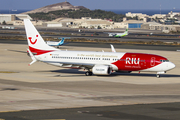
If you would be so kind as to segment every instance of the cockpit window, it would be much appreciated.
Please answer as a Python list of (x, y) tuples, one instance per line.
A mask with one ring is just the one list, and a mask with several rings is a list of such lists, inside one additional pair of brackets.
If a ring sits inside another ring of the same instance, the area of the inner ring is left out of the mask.
[(169, 60), (159, 60), (162, 62), (169, 62)]

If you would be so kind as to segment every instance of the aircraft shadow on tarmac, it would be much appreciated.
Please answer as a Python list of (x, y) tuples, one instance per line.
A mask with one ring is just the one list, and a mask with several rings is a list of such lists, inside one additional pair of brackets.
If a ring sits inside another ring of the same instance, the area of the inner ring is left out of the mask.
[[(137, 76), (148, 77), (156, 77), (156, 76), (155, 72), (154, 74), (152, 73), (119, 73), (115, 72), (117, 73), (113, 73), (109, 76), (135, 76), (139, 77)], [(180, 77), (180, 75), (170, 74), (162, 74), (159, 76), (164, 77)]]
[[(76, 76), (77, 77), (77, 76), (84, 76), (85, 75), (85, 72), (84, 71), (79, 71), (79, 69), (61, 69), (61, 70), (51, 70), (51, 71), (35, 71), (35, 72), (52, 72), (52, 73), (58, 73), (59, 74), (54, 76), (54, 77), (73, 77), (74, 76), (75, 77)], [(65, 73), (64, 75), (63, 73)], [(65, 74), (67, 74), (65, 75)], [(62, 74), (61, 73), (62, 73)], [(63, 75), (62, 74), (63, 74)], [(69, 74), (69, 75), (68, 75)], [(73, 75), (72, 74), (73, 74)]]
[[(125, 73), (115, 72), (110, 75), (93, 75), (93, 76), (108, 77), (125, 76), (130, 76), (145, 77), (156, 77), (156, 73), (152, 74), (154, 73)], [(82, 76), (84, 75), (86, 71), (78, 71), (81, 69), (61, 69), (59, 70), (45, 71), (40, 71), (43, 72), (50, 72), (57, 73), (62, 74), (60, 73), (74, 74), (74, 75), (68, 75), (71, 76), (73, 77), (75, 75), (75, 76), (79, 75), (77, 76)], [(172, 74), (162, 74), (159, 76), (163, 77), (167, 77), (165, 78), (169, 77), (173, 77), (172, 78), (176, 77), (180, 77), (180, 75)], [(56, 75), (55, 77), (62, 76), (60, 75)]]
[(14, 50), (6, 49), (9, 51), (21, 53), (27, 53), (27, 51)]

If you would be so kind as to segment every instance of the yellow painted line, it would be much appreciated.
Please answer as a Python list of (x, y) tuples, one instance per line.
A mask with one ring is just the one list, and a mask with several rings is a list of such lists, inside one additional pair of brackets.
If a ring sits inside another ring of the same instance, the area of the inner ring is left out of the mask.
[(65, 119), (39, 119), (42, 120), (67, 120)]
[(8, 71), (0, 71), (0, 73), (16, 73), (18, 72)]
[[(0, 111), (0, 113), (4, 113), (13, 112), (19, 112), (23, 110), (13, 110), (11, 111)], [(0, 118), (0, 120), (1, 120), (1, 119)]]

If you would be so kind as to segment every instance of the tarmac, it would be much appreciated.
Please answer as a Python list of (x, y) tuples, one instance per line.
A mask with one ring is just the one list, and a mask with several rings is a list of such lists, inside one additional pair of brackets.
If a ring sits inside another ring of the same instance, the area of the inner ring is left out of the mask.
[[(86, 120), (94, 118), (95, 119), (105, 120), (120, 119), (124, 120), (127, 119), (141, 120), (148, 119), (156, 120), (169, 119), (179, 119), (180, 107), (179, 108), (180, 96), (180, 52), (174, 51), (167, 51), (127, 49), (122, 49), (116, 48), (116, 52), (135, 52), (157, 54), (167, 58), (176, 65), (175, 69), (171, 70), (164, 74), (160, 78), (156, 78), (156, 73), (140, 73), (136, 72), (128, 73), (114, 73), (109, 76), (85, 76), (85, 71), (77, 69), (70, 69), (53, 66), (41, 62), (37, 62), (30, 66), (27, 65), (31, 62), (31, 60), (26, 53), (28, 46), (23, 44), (4, 44), (0, 43), (0, 94), (0, 119), (12, 119), (10, 118), (19, 119), (68, 119), (77, 120), (86, 118)], [(81, 47), (67, 46), (63, 46), (59, 49), (90, 51), (102, 51), (102, 48)], [(111, 51), (111, 48), (103, 48), (104, 51)], [(152, 106), (157, 107), (157, 109), (152, 108)], [(88, 112), (89, 109), (92, 112)], [(43, 112), (39, 114), (35, 113)]]

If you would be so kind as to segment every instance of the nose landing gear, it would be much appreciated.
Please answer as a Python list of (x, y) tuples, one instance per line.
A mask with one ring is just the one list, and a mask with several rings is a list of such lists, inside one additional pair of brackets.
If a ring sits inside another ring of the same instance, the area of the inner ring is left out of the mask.
[(156, 78), (160, 78), (160, 74), (165, 74), (166, 72), (167, 71), (163, 71), (161, 72), (157, 72), (156, 76), (158, 77)]

